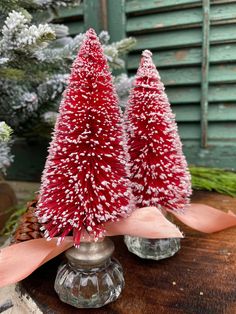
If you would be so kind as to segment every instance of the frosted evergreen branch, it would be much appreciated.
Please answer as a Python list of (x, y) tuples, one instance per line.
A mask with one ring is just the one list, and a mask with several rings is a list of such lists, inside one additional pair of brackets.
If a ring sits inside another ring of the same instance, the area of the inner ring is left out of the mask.
[(122, 109), (124, 109), (128, 101), (129, 94), (130, 90), (132, 87), (134, 79), (134, 77), (128, 77), (127, 74), (123, 73), (114, 78), (114, 82), (116, 89), (117, 93), (119, 97), (120, 102), (119, 103)]
[(6, 174), (6, 170), (10, 165), (13, 160), (13, 154), (12, 156), (11, 151), (10, 144), (7, 142), (0, 142), (0, 173)]
[(4, 54), (11, 51), (16, 52), (14, 51), (30, 52), (46, 46), (49, 41), (55, 39), (55, 33), (47, 24), (43, 25), (41, 24), (37, 26), (33, 25), (29, 26), (28, 24), (29, 22), (23, 14), (19, 12), (12, 11), (8, 16), (3, 27), (2, 32), (3, 37), (0, 43), (0, 53)]
[(115, 69), (124, 68), (125, 62), (124, 64), (124, 60), (119, 58), (118, 50), (117, 50), (115, 46), (111, 45), (107, 45), (109, 46), (104, 46), (104, 52), (106, 56), (109, 63), (109, 66), (113, 69)]
[(19, 9), (19, 5), (18, 2), (20, 1), (16, 0), (1, 0), (0, 3), (0, 12), (4, 13), (2, 14), (6, 14), (10, 11)]
[(133, 49), (133, 48), (136, 44), (136, 39), (132, 37), (127, 37), (129, 38), (125, 38), (117, 42), (111, 44), (111, 46), (112, 46), (118, 51), (118, 55), (121, 56), (127, 53)]
[(67, 26), (62, 24), (49, 24), (50, 28), (54, 31), (56, 38), (62, 38), (68, 36), (69, 36), (69, 30)]
[(64, 64), (68, 61), (70, 61), (70, 65), (71, 65), (71, 61), (73, 61), (80, 46), (83, 40), (84, 34), (80, 34), (75, 37), (75, 38), (68, 40), (68, 43), (63, 47), (56, 48), (52, 49), (49, 47), (40, 51), (37, 51), (35, 54), (36, 58), (41, 62), (52, 63), (58, 62), (61, 64), (65, 63)]
[(29, 11), (40, 9), (55, 9), (60, 7), (77, 6), (79, 5), (81, 1), (79, 0), (1, 0), (0, 3), (0, 10), (3, 14), (7, 14), (11, 11), (14, 10), (19, 11), (23, 11), (28, 12), (25, 10), (31, 10)]
[(20, 84), (16, 81), (12, 80), (0, 80), (0, 88), (1, 92), (0, 105), (0, 119), (3, 120), (15, 130), (20, 131), (19, 127), (21, 126), (38, 111), (38, 98), (37, 94), (22, 84)]
[(6, 169), (10, 164), (13, 160), (13, 157), (10, 150), (10, 142), (9, 144), (10, 137), (12, 133), (12, 129), (3, 121), (1, 121), (0, 124), (0, 172), (5, 174), (6, 173)]
[(100, 41), (102, 45), (107, 45), (109, 43), (110, 37), (109, 33), (106, 31), (101, 31), (99, 35), (98, 36)]
[(0, 124), (0, 142), (3, 141), (7, 141), (9, 140), (13, 130), (3, 121), (1, 121)]
[(49, 101), (54, 101), (57, 97), (61, 95), (64, 89), (67, 84), (67, 82), (69, 75), (67, 74), (58, 74), (53, 76), (45, 82), (39, 85), (37, 89), (37, 92), (39, 96), (39, 100), (40, 104), (42, 104)]
[(52, 126), (54, 126), (57, 118), (58, 117), (58, 113), (53, 111), (48, 111), (41, 115), (42, 120), (46, 123)]
[(113, 43), (109, 45), (105, 45), (104, 48), (104, 52), (107, 57), (109, 64), (112, 69), (120, 69), (125, 67), (125, 63), (123, 59), (121, 58), (120, 57), (127, 53), (133, 48), (136, 43), (136, 41), (134, 38), (130, 37), (128, 38), (122, 39), (121, 41)]
[(25, 72), (23, 70), (15, 68), (7, 67), (0, 67), (0, 75), (1, 79), (8, 79), (8, 80), (12, 79), (18, 81), (25, 79)]
[[(23, 13), (26, 15), (30, 14), (24, 9), (22, 8), (27, 6), (26, 3), (30, 5), (30, 1), (32, 4), (32, 1), (30, 0), (26, 1), (28, 0), (22, 1), (18, 0), (1, 0), (0, 3), (0, 11), (3, 15), (7, 15), (10, 12), (14, 10), (19, 11)], [(26, 5), (23, 5), (23, 1), (25, 4)]]
[(9, 59), (10, 58), (4, 57), (0, 57), (0, 65), (6, 65), (8, 63)]
[(66, 53), (69, 52), (67, 45), (63, 48), (57, 48), (51, 49), (51, 48), (40, 50), (42, 51), (37, 51), (35, 52), (35, 56), (40, 63), (52, 64), (56, 62), (57, 62), (60, 64), (66, 63), (65, 62), (65, 60), (72, 60), (71, 55)]
[[(66, 62), (70, 62), (74, 60), (84, 38), (84, 34), (79, 34), (74, 38), (69, 41), (63, 48), (50, 49), (49, 47), (40, 51), (36, 52), (37, 59), (41, 62), (53, 63), (58, 62), (66, 64)], [(113, 43), (109, 45), (103, 45), (104, 52), (107, 58), (109, 65), (112, 69), (119, 69), (124, 68), (125, 64), (123, 59), (119, 57), (125, 53), (126, 53), (132, 49), (136, 42), (134, 38), (130, 37), (122, 40), (117, 43)], [(99, 36), (100, 42), (106, 42), (109, 40), (109, 36), (106, 31), (102, 31)], [(69, 63), (68, 65), (68, 71), (69, 69)]]
[(39, 7), (45, 9), (50, 8), (52, 9), (62, 7), (74, 6), (78, 6), (79, 5), (81, 1), (79, 0), (34, 0), (33, 2)]
[(132, 86), (134, 79), (134, 77), (127, 77), (129, 76), (125, 73), (123, 73), (114, 78), (116, 79), (114, 81), (116, 87), (117, 93), (118, 93), (120, 97), (128, 95), (129, 92)]
[[(5, 13), (1, 14), (1, 21), (4, 22), (6, 12), (9, 14), (4, 23), (0, 40), (0, 90), (1, 94), (0, 101), (0, 118), (8, 122), (18, 134), (31, 128), (33, 132), (37, 132), (36, 127), (36, 123), (40, 124), (41, 119), (45, 122), (54, 121), (48, 117), (57, 111), (62, 92), (63, 92), (71, 65), (75, 58), (84, 38), (84, 34), (79, 34), (74, 38), (68, 37), (68, 30), (67, 26), (57, 24), (43, 25), (42, 21), (46, 21), (51, 19), (54, 13), (52, 9), (61, 6), (65, 6), (71, 4), (78, 4), (79, 1), (29, 0), (2, 0), (0, 4), (0, 10), (5, 4)], [(99, 36), (99, 39), (102, 44), (111, 68), (120, 68), (124, 66), (124, 62), (120, 56), (123, 52), (129, 50), (131, 46), (129, 41), (121, 41), (117, 44), (108, 44), (110, 37), (106, 31), (102, 31)], [(126, 95), (122, 95), (121, 103), (126, 100)], [(40, 7), (43, 10), (36, 10)], [(56, 37), (56, 40), (50, 40)], [(125, 50), (126, 44), (129, 44)]]

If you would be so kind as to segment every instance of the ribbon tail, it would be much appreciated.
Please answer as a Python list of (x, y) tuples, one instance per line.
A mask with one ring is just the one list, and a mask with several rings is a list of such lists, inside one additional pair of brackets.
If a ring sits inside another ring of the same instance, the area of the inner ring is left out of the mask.
[(106, 235), (110, 236), (121, 235), (127, 235), (140, 237), (147, 238), (182, 238), (183, 236), (177, 226), (176, 226), (167, 219), (165, 217), (156, 207), (145, 207), (137, 209), (127, 218), (121, 220), (117, 222), (107, 223), (105, 225)]
[(183, 213), (179, 213), (167, 210), (172, 214), (179, 220), (188, 226), (192, 228), (201, 232), (208, 233), (212, 233), (220, 231), (231, 227), (236, 226), (236, 215), (231, 212), (227, 213), (207, 205), (191, 203), (186, 209)]
[(0, 254), (0, 287), (12, 284), (24, 279), (29, 275), (36, 269), (51, 259), (55, 257), (72, 246), (73, 246), (73, 242), (71, 237), (66, 237), (64, 241), (58, 247), (56, 238), (54, 238), (50, 241), (46, 241), (44, 238), (31, 240), (9, 246), (1, 249)]

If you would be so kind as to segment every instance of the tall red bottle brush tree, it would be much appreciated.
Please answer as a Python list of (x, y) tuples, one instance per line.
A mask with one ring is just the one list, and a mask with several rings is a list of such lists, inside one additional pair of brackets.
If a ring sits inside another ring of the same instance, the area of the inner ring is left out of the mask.
[(48, 239), (58, 235), (61, 240), (73, 230), (74, 245), (79, 246), (82, 229), (84, 229), (96, 239), (104, 234), (103, 224), (108, 221), (116, 221), (120, 218), (128, 215), (131, 210), (132, 195), (126, 167), (127, 161), (127, 151), (118, 100), (103, 50), (94, 30), (90, 29), (86, 32), (86, 37), (73, 64), (69, 83), (60, 106), (59, 113), (42, 178), (40, 197), (36, 214), (44, 225), (45, 235)]
[(161, 209), (168, 209), (178, 211), (182, 211), (189, 202), (189, 198), (191, 194), (191, 180), (186, 161), (182, 151), (182, 146), (178, 132), (174, 114), (172, 113), (170, 105), (158, 72), (152, 60), (152, 53), (146, 49), (142, 54), (142, 58), (136, 75), (133, 88), (131, 91), (125, 115), (131, 166), (130, 170), (133, 192), (138, 207), (149, 206), (155, 206)]

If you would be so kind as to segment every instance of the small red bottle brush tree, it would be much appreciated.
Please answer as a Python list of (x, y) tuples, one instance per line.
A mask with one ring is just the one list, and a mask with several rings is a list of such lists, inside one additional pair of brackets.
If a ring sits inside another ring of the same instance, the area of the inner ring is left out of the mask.
[(73, 64), (69, 84), (64, 94), (54, 132), (42, 178), (41, 190), (36, 214), (44, 225), (45, 235), (48, 239), (58, 235), (61, 240), (73, 230), (74, 245), (79, 245), (82, 230), (85, 229), (95, 240), (104, 233), (103, 224), (108, 221), (116, 221), (120, 218), (128, 215), (131, 209), (131, 190), (126, 168), (127, 160), (127, 151), (125, 147), (124, 132), (122, 125), (121, 114), (118, 104), (118, 99), (113, 85), (106, 58), (103, 54), (103, 50), (94, 30), (90, 29), (86, 32), (86, 37)]
[(170, 105), (158, 72), (152, 60), (152, 53), (146, 49), (143, 53), (139, 68), (136, 75), (133, 88), (131, 92), (125, 115), (131, 166), (130, 171), (134, 197), (138, 207), (151, 206), (155, 206), (161, 209), (168, 209), (178, 211), (182, 211), (189, 202), (189, 197), (191, 194), (191, 181), (185, 158), (182, 151), (182, 145), (178, 133), (174, 115), (171, 110)]

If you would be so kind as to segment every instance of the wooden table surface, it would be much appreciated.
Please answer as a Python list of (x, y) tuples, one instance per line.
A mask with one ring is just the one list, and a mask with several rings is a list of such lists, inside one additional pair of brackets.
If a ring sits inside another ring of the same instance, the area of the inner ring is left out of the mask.
[[(54, 292), (53, 285), (59, 260), (55, 259), (40, 268), (20, 284), (21, 291), (30, 295), (44, 313), (69, 314), (80, 313), (93, 314), (176, 314), (184, 313), (203, 314), (236, 314), (236, 228), (232, 228), (216, 234), (206, 235), (189, 229), (181, 225), (181, 229), (185, 232), (185, 239), (181, 240), (182, 248), (174, 257), (160, 261), (143, 260), (128, 252), (121, 237), (113, 237), (116, 246), (115, 255), (123, 266), (126, 285), (121, 297), (117, 301), (99, 309), (89, 309), (81, 310), (62, 303)], [(236, 211), (236, 199), (215, 193), (203, 192), (194, 192), (193, 201), (214, 206), (220, 209)]]

